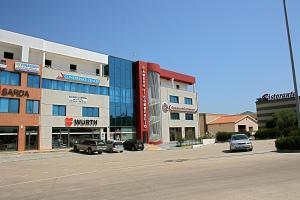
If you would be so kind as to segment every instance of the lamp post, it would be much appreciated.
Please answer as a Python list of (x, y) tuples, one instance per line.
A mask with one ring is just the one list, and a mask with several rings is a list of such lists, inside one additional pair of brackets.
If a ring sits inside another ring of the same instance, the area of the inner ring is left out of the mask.
[(287, 32), (289, 48), (290, 55), (290, 59), (292, 70), (293, 79), (295, 95), (296, 103), (296, 109), (298, 125), (298, 128), (300, 128), (300, 116), (299, 103), (299, 99), (297, 85), (296, 75), (294, 63), (293, 52), (292, 46), (290, 33), (289, 26), (287, 11), (286, 4), (286, 0), (283, 0), (284, 12), (285, 16), (285, 20)]

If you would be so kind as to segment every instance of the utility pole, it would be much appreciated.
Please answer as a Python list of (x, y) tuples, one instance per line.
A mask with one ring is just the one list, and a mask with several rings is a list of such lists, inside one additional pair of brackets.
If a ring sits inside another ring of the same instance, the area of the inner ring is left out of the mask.
[(290, 33), (289, 26), (287, 11), (286, 4), (286, 0), (283, 0), (284, 11), (285, 17), (286, 26), (288, 39), (289, 49), (290, 55), (290, 59), (292, 70), (293, 79), (295, 95), (296, 103), (296, 109), (298, 125), (298, 128), (300, 128), (300, 114), (299, 103), (299, 99), (297, 85), (296, 75), (294, 63), (293, 52), (292, 46)]

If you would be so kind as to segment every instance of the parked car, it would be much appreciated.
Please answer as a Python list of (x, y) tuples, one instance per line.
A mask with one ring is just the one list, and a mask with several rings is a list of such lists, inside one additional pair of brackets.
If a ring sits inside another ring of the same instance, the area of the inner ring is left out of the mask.
[(73, 148), (74, 152), (78, 152), (82, 150), (87, 152), (87, 153), (91, 155), (92, 154), (95, 152), (98, 152), (98, 154), (103, 154), (101, 153), (107, 149), (106, 144), (103, 140), (93, 139), (88, 139), (86, 140), (82, 141), (84, 142), (74, 144)]
[(143, 151), (144, 150), (144, 146), (143, 142), (139, 140), (129, 139), (130, 140), (126, 140), (123, 144), (124, 149), (126, 150), (130, 150), (134, 151), (141, 150)]
[(235, 134), (231, 136), (231, 139), (229, 139), (230, 147), (230, 151), (243, 150), (247, 150), (251, 151), (253, 150), (253, 146), (251, 141), (250, 140), (247, 135), (243, 134)]
[(109, 152), (118, 152), (122, 153), (124, 150), (123, 143), (120, 141), (109, 140), (107, 141), (106, 142), (106, 151)]

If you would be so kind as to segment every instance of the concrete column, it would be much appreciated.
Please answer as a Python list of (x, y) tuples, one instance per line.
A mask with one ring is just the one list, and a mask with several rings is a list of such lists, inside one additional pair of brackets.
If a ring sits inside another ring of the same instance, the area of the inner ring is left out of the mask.
[(46, 67), (45, 66), (46, 52), (44, 50), (43, 52), (42, 65), (42, 67)]
[(24, 62), (28, 62), (29, 60), (29, 47), (27, 46), (22, 46), (22, 56), (21, 60)]
[(185, 128), (184, 127), (180, 128), (182, 129), (182, 138), (185, 138)]
[(107, 140), (110, 140), (110, 129), (111, 128), (107, 127), (107, 133), (106, 131), (107, 136)]
[(174, 78), (171, 79), (172, 85), (173, 90), (175, 87)]

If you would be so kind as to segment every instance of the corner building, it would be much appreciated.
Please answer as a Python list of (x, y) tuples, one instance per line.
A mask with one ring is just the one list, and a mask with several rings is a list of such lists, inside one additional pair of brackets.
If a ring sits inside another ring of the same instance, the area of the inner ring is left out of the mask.
[(97, 138), (105, 140), (123, 140), (136, 138), (152, 144), (166, 143), (176, 140), (181, 137), (188, 139), (195, 139), (199, 136), (198, 125), (198, 108), (197, 95), (194, 90), (196, 81), (194, 77), (162, 69), (158, 64), (129, 60), (51, 42), (41, 39), (3, 30), (0, 30), (0, 120), (0, 151), (16, 150), (20, 151), (29, 150), (39, 150), (57, 148), (70, 148), (75, 143), (88, 138)]

